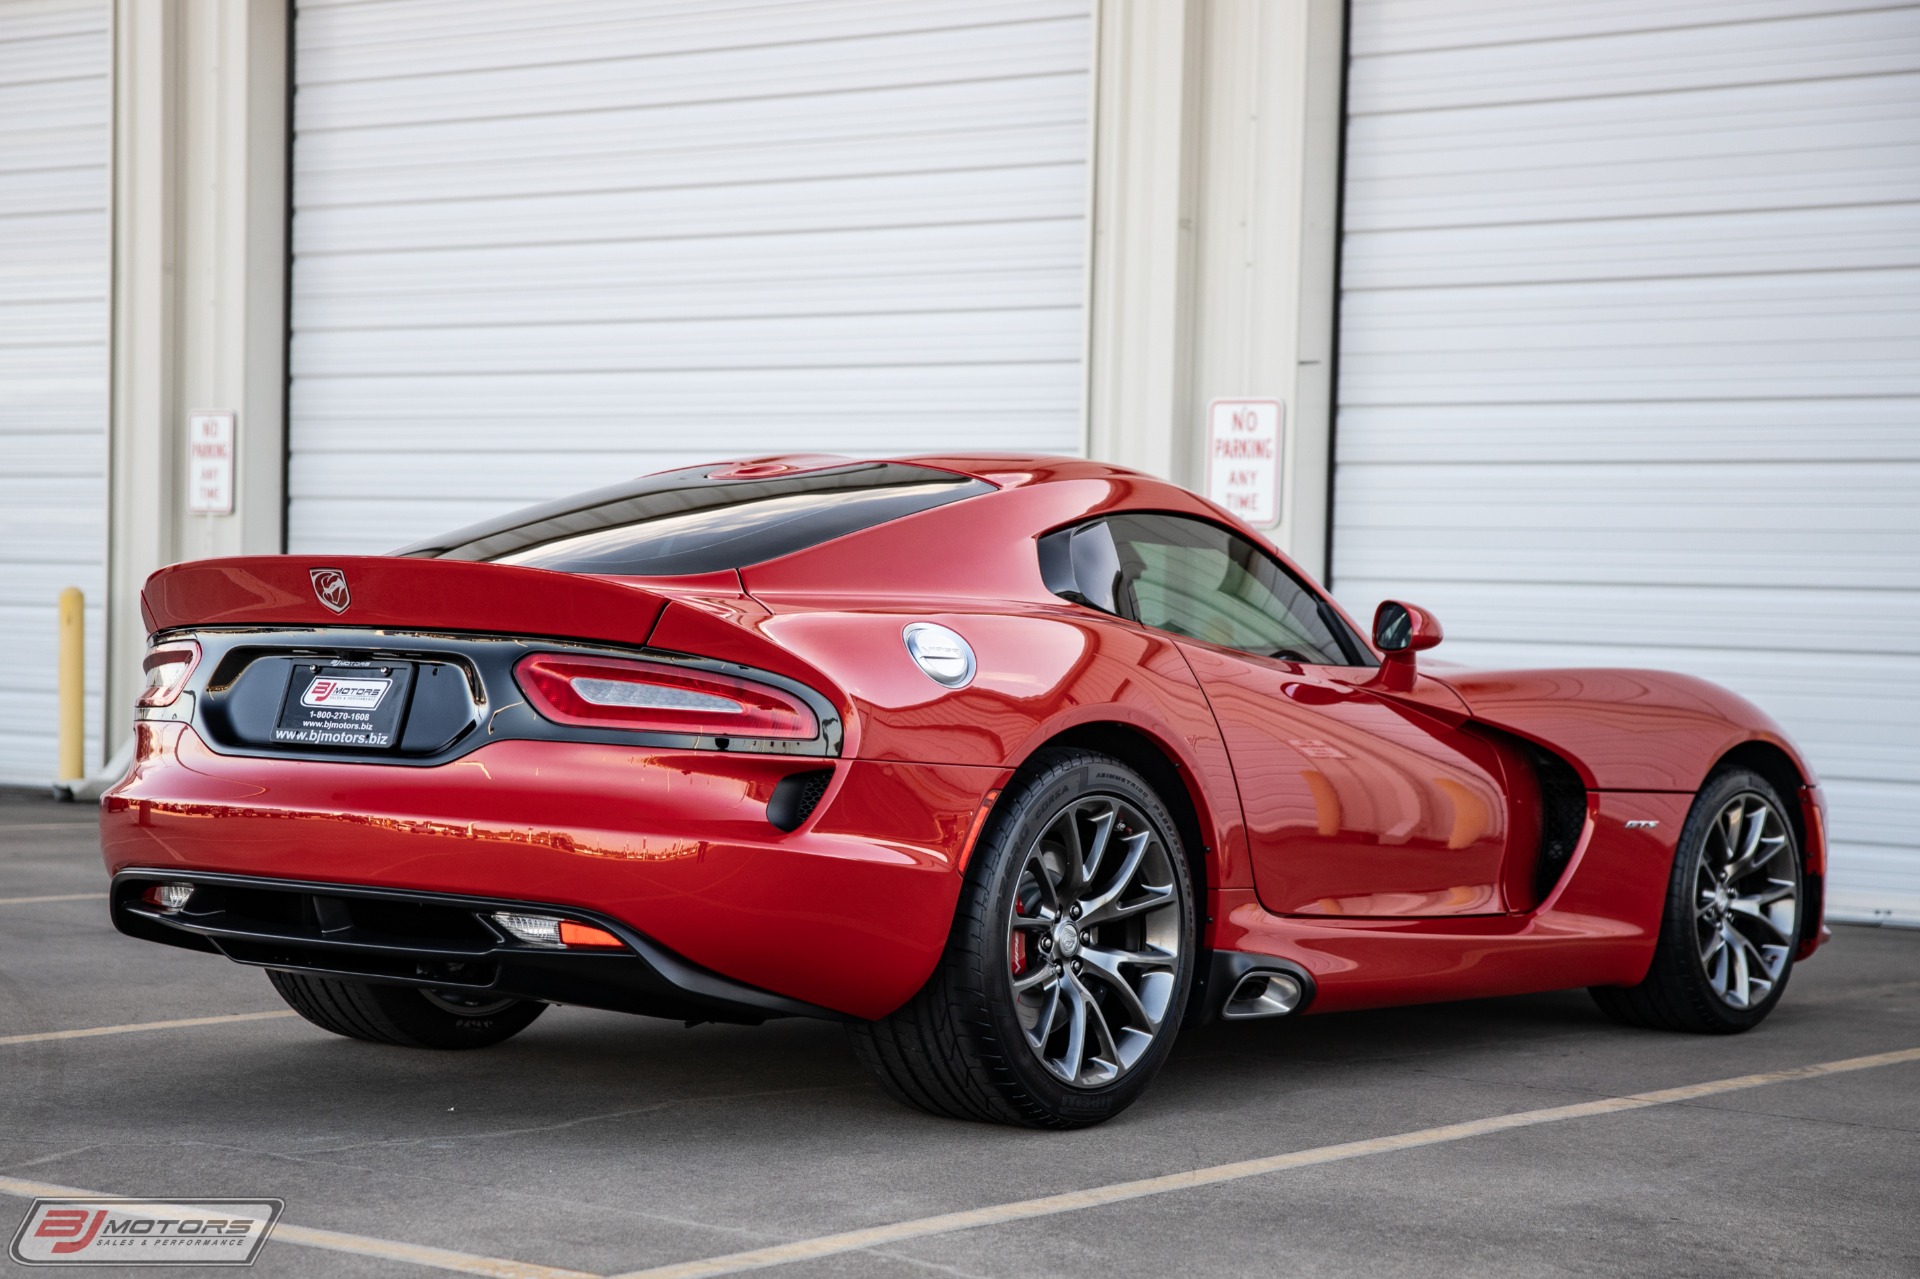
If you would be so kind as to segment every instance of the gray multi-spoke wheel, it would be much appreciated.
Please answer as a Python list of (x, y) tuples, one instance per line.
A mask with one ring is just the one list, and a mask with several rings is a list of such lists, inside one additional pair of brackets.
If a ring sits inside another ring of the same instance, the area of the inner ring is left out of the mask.
[(1167, 1057), (1191, 988), (1195, 922), (1192, 883), (1178, 826), (1160, 795), (1136, 771), (1107, 756), (1077, 751), (1048, 751), (1032, 761), (1003, 793), (974, 851), (944, 956), (922, 990), (892, 1016), (850, 1028), (856, 1053), (895, 1098), (935, 1114), (1044, 1127), (1078, 1127), (1108, 1119), (1138, 1098)]
[(1066, 1084), (1084, 1088), (1110, 1084), (1135, 1066), (1153, 1044), (1172, 1004), (1182, 951), (1181, 904), (1174, 867), (1163, 839), (1147, 816), (1117, 795), (1092, 795), (1072, 799), (1048, 822), (1027, 850), (1009, 909), (1011, 995), (1026, 1044), (1049, 1073)]
[(1765, 1001), (1787, 970), (1798, 936), (1799, 873), (1791, 831), (1776, 806), (1757, 792), (1744, 791), (1727, 802), (1711, 824), (1704, 854), (1698, 860), (1695, 875), (1695, 932), (1701, 962), (1714, 993), (1732, 1009), (1749, 1009)]
[(1646, 979), (1634, 987), (1593, 988), (1593, 995), (1605, 1013), (1627, 1024), (1714, 1033), (1740, 1032), (1758, 1024), (1777, 1003), (1787, 983), (1801, 935), (1802, 867), (1794, 831), (1779, 793), (1764, 777), (1735, 769), (1712, 777), (1695, 800), (1679, 840), (1661, 934)]

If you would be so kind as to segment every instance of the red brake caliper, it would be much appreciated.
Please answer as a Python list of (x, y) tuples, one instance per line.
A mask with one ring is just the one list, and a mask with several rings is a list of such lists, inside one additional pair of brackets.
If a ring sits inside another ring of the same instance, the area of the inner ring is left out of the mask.
[[(1014, 930), (1011, 939), (1011, 974), (1016, 977), (1022, 975), (1027, 965), (1025, 934), (1023, 930)], [(1025, 916), (1024, 904), (1017, 897), (1014, 907), (1014, 914)]]

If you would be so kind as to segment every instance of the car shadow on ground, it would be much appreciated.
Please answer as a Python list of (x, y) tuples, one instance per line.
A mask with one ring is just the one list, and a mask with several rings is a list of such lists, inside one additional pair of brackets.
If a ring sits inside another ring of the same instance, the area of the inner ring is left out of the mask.
[[(437, 1053), (352, 1042), (294, 1022), (283, 1034), (208, 1064), (245, 1092), (244, 1076), (275, 1078), (274, 1108), (286, 1120), (325, 1115), (350, 1096), (356, 1109), (401, 1116), (456, 1107), (541, 1127), (679, 1113), (684, 1122), (720, 1105), (737, 1115), (744, 1106), (770, 1135), (827, 1122), (894, 1129), (947, 1123), (901, 1107), (888, 1098), (857, 1064), (840, 1026), (796, 1019), (751, 1027), (709, 1024), (686, 1028), (659, 1020), (560, 1008), (550, 1012), (517, 1040), (480, 1052)], [(1355, 1066), (1392, 1075), (1394, 1063), (1417, 1059), (1430, 1067), (1496, 1049), (1507, 1054), (1629, 1032), (1608, 1024), (1581, 991), (1271, 1021), (1216, 1024), (1186, 1031), (1150, 1094), (1176, 1109), (1299, 1092), (1327, 1080), (1334, 1066), (1352, 1087)], [(148, 1100), (164, 1107), (166, 1087)]]

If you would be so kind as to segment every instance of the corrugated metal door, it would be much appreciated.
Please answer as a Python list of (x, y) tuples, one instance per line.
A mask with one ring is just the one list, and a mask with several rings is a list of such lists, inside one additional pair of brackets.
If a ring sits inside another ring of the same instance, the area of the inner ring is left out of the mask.
[(378, 4), (302, 1), (296, 15), (290, 543), (294, 549), (380, 550), (511, 507), (638, 473), (712, 458), (794, 450), (872, 453), (964, 447), (1080, 452), (1091, 0), (815, 0), (798, 3), (630, 3), (626, 0), (403, 0)]
[(1584, 0), (1546, 5), (1497, 0), (1360, 2), (1353, 12), (1333, 570), (1339, 596), (1358, 611), (1394, 594), (1435, 608), (1450, 632), (1441, 656), (1474, 663), (1643, 665), (1687, 670), (1725, 682), (1775, 714), (1809, 751), (1832, 800), (1831, 910), (1839, 916), (1920, 916), (1920, 351), (1920, 8), (1799, 0)]
[(18, 0), (0, 7), (0, 457), (0, 653), (0, 782), (45, 785), (56, 772), (56, 600), (64, 586), (78, 586), (88, 595), (88, 761), (99, 761), (99, 700), (104, 603), (109, 120), (109, 8), (102, 0)]

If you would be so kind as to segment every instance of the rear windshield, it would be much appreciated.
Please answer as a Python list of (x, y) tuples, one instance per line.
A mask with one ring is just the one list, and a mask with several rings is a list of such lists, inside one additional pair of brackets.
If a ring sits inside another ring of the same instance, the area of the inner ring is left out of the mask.
[(592, 574), (651, 576), (695, 574), (739, 568), (769, 560), (940, 505), (993, 491), (985, 481), (914, 465), (876, 461), (764, 478), (711, 478), (730, 470), (730, 464), (663, 473), (509, 514), (400, 551), (401, 555), (489, 562)]

